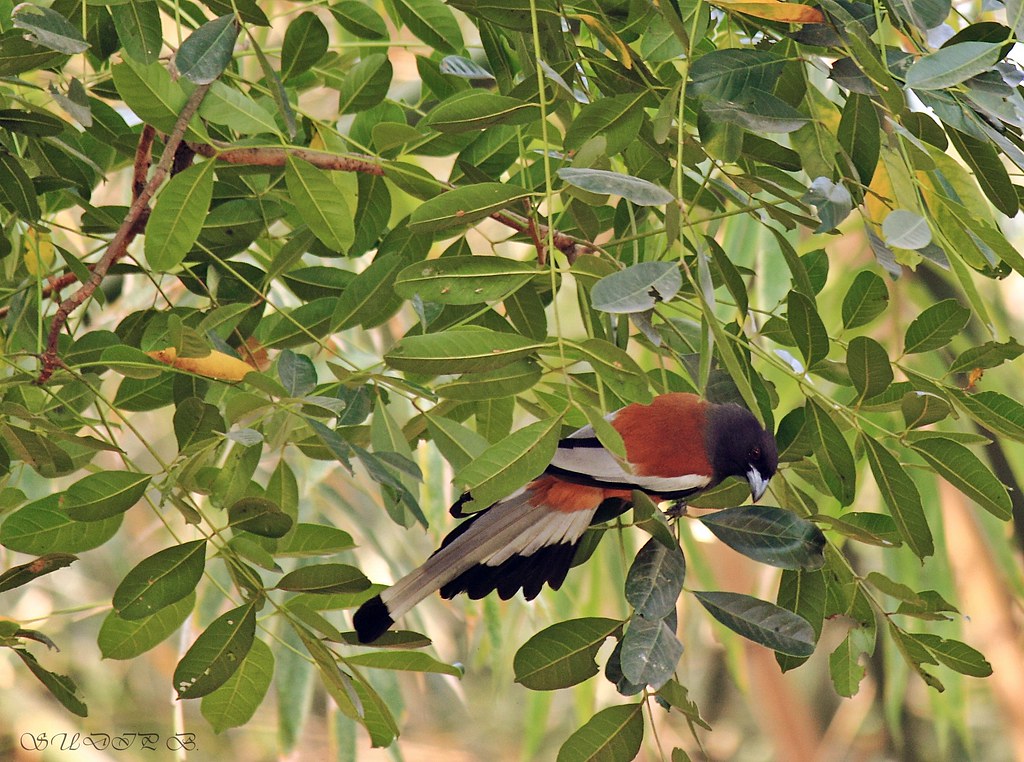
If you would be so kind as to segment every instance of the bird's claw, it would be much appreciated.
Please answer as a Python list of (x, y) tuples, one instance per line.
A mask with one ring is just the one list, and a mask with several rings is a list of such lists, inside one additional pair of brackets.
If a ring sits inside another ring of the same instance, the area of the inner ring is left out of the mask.
[(687, 504), (685, 500), (680, 499), (672, 501), (669, 507), (664, 512), (665, 516), (670, 519), (678, 519), (687, 515)]

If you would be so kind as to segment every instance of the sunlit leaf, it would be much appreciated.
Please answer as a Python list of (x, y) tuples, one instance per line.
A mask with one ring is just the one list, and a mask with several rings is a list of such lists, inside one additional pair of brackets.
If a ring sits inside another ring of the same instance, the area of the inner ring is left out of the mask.
[(606, 640), (622, 626), (620, 621), (604, 618), (584, 618), (566, 621), (548, 627), (530, 638), (516, 653), (513, 664), (516, 682), (534, 690), (553, 690), (577, 684), (597, 674), (599, 670), (594, 660), (597, 652)]
[(203, 631), (181, 659), (174, 672), (173, 683), (179, 698), (198, 698), (209, 694), (221, 686), (238, 670), (253, 644), (256, 620), (256, 603), (251, 602), (227, 612), (216, 619)]

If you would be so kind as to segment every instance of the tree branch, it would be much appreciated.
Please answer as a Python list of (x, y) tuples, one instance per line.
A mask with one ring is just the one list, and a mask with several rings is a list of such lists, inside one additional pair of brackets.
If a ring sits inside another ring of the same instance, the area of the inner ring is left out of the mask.
[[(195, 152), (208, 158), (235, 164), (281, 167), (286, 164), (288, 156), (300, 158), (323, 170), (354, 172), (379, 176), (385, 176), (384, 166), (371, 159), (339, 155), (310, 149), (286, 147), (249, 147), (235, 148), (228, 145), (215, 142), (211, 144), (188, 143)], [(547, 227), (535, 225), (529, 217), (510, 212), (495, 212), (489, 217), (525, 235), (529, 235), (534, 241), (543, 241), (547, 234)], [(552, 234), (554, 246), (562, 252), (571, 264), (582, 250), (596, 250), (592, 244), (555, 230)], [(544, 263), (543, 247), (538, 247), (538, 262)], [(455, 186), (444, 184), (449, 191)]]
[[(126, 254), (129, 245), (144, 227), (149, 211), (149, 202), (169, 172), (190, 120), (197, 110), (210, 86), (201, 84), (194, 91), (180, 113), (166, 142), (164, 150), (151, 178), (139, 189), (133, 187), (134, 200), (121, 225), (100, 260), (94, 264), (88, 280), (77, 290), (60, 304), (53, 318), (47, 340), (46, 348), (41, 357), (42, 368), (35, 383), (42, 385), (51, 377), (54, 370), (62, 364), (56, 350), (60, 334), (70, 315), (94, 293), (101, 283), (111, 265)], [(152, 138), (143, 129), (135, 169), (136, 184), (140, 181), (140, 167), (139, 154), (150, 152), (144, 141), (152, 142)]]

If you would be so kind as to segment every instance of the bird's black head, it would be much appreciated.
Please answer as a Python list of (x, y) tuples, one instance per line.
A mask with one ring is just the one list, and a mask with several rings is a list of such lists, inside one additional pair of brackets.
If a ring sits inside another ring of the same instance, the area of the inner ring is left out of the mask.
[(776, 473), (778, 462), (777, 446), (773, 434), (765, 430), (750, 411), (736, 404), (712, 405), (707, 418), (707, 448), (714, 473), (714, 484), (730, 476), (744, 477), (749, 483), (753, 500), (757, 501), (764, 493), (772, 476)]

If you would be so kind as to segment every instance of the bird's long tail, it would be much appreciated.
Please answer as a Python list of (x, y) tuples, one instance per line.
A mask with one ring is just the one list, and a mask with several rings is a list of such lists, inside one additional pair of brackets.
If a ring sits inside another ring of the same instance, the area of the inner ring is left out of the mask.
[(525, 488), (460, 524), (425, 563), (361, 606), (354, 615), (353, 622), (359, 641), (365, 643), (374, 641), (392, 626), (396, 620), (437, 589), (446, 599), (464, 591), (475, 599), (495, 590), (505, 600), (522, 588), (527, 599), (535, 597), (546, 582), (556, 589), (562, 584), (571, 564), (578, 543), (604, 498), (604, 490), (574, 486), (572, 506), (553, 499), (564, 482), (549, 476), (537, 480)]

